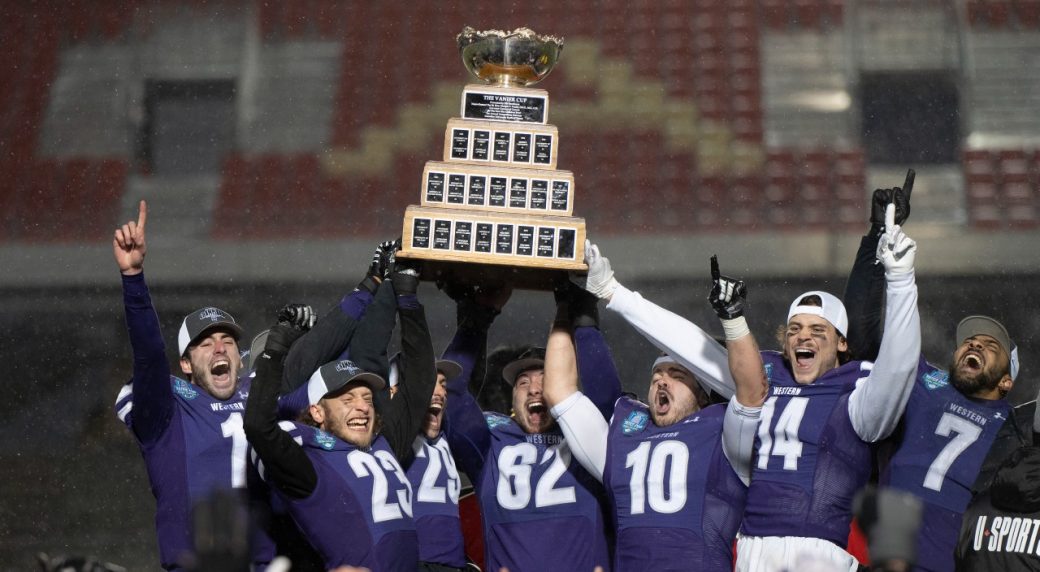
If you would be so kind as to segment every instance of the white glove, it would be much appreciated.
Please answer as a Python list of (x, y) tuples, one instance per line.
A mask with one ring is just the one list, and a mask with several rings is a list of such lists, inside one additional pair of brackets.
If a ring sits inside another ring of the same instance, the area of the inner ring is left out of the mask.
[(916, 251), (916, 242), (908, 237), (894, 221), (895, 213), (895, 204), (889, 204), (886, 208), (886, 217), (885, 231), (879, 242), (877, 252), (877, 258), (885, 267), (886, 275), (890, 276), (909, 273), (913, 271)]
[(609, 260), (601, 255), (597, 246), (586, 240), (585, 245), (585, 257), (584, 261), (589, 267), (587, 275), (571, 275), (571, 280), (585, 290), (601, 299), (610, 299), (619, 284), (615, 278)]

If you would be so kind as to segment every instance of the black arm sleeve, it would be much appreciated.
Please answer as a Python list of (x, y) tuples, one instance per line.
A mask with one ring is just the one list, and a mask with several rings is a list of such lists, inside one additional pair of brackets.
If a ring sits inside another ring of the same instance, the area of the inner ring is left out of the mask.
[(423, 307), (417, 304), (415, 308), (399, 308), (401, 327), (402, 361), (402, 377), (397, 394), (387, 402), (383, 415), (381, 433), (387, 440), (398, 459), (404, 467), (409, 466), (414, 454), (412, 446), (427, 412), (436, 381), (435, 356)]
[(874, 361), (877, 357), (883, 332), (884, 301), (886, 284), (883, 264), (876, 264), (876, 252), (880, 237), (878, 233), (873, 232), (863, 237), (847, 281), (843, 297), (848, 315), (849, 327), (847, 338), (854, 359)]
[(379, 286), (373, 302), (368, 308), (358, 327), (349, 349), (350, 359), (356, 363), (358, 367), (364, 371), (376, 373), (384, 378), (388, 377), (388, 365), (387, 350), (395, 325), (397, 308), (396, 297), (392, 284), (387, 279)]
[(360, 321), (357, 317), (343, 310), (341, 304), (336, 304), (323, 317), (316, 322), (313, 328), (293, 344), (286, 358), (281, 386), (281, 394), (287, 394), (306, 382), (318, 367), (337, 359), (346, 349), (354, 336)]
[(260, 356), (247, 404), (244, 420), (244, 428), (247, 439), (263, 463), (267, 481), (289, 496), (295, 498), (305, 498), (313, 492), (317, 483), (317, 476), (311, 461), (301, 447), (295, 443), (288, 433), (279, 428), (277, 418), (277, 402), (278, 388), (282, 379), (284, 354), (265, 351)]

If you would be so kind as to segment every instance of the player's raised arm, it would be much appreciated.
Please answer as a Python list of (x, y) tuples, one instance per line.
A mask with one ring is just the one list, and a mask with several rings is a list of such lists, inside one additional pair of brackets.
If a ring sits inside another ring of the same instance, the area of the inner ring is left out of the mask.
[(472, 479), (476, 479), (485, 461), (485, 457), (491, 446), (491, 435), (477, 399), (478, 394), (486, 376), (486, 360), (488, 332), (491, 325), (511, 296), (512, 289), (507, 287), (496, 287), (479, 290), (450, 283), (441, 286), (445, 293), (456, 302), (457, 329), (455, 335), (442, 355), (442, 359), (459, 363), (463, 371), (458, 375), (447, 379), (446, 387), (448, 396), (444, 419), (444, 430), (451, 449), (462, 469)]
[[(326, 313), (291, 349), (286, 359), (282, 387), (283, 394), (287, 394), (305, 384), (313, 372), (324, 364), (341, 358), (356, 337), (363, 318), (379, 293), (380, 284), (387, 277), (396, 247), (396, 241), (384, 241), (376, 247), (371, 261), (366, 268), (366, 275), (357, 286)], [(396, 310), (391, 292), (387, 303), (385, 298), (379, 298), (378, 303), (383, 303), (381, 311), (393, 315)], [(372, 364), (357, 364), (365, 370)]]
[(576, 460), (593, 476), (602, 482), (605, 465), (608, 436), (608, 427), (605, 419), (598, 408), (586, 397), (578, 391), (578, 375), (577, 358), (569, 320), (558, 316), (554, 323), (547, 342), (544, 369), (543, 394), (551, 413), (558, 423)]
[(747, 303), (747, 289), (744, 281), (721, 275), (716, 255), (711, 260), (712, 287), (708, 299), (721, 321), (725, 335), (728, 354), (728, 362), (736, 387), (735, 398), (743, 405), (749, 407), (760, 407), (764, 401), (768, 387), (761, 357), (757, 343), (750, 331), (743, 314)]
[(648, 340), (660, 349), (668, 354), (710, 388), (728, 399), (734, 395), (735, 385), (729, 370), (726, 349), (703, 330), (691, 322), (645, 299), (636, 292), (630, 291), (616, 280), (608, 259), (601, 255), (597, 246), (586, 240), (585, 261), (589, 268), (588, 276), (577, 284), (601, 299), (609, 301), (607, 308), (618, 313)]
[(909, 168), (903, 186), (889, 189), (876, 189), (873, 193), (871, 203), (870, 230), (862, 239), (846, 284), (843, 299), (849, 322), (847, 335), (850, 351), (855, 359), (874, 361), (877, 357), (882, 335), (882, 323), (886, 282), (884, 265), (879, 264), (876, 257), (878, 244), (885, 231), (885, 212), (889, 204), (895, 204), (894, 224), (903, 225), (910, 212), (910, 197), (916, 172)]
[(158, 439), (167, 426), (173, 413), (173, 396), (170, 379), (170, 368), (165, 353), (166, 348), (157, 316), (144, 278), (143, 265), (146, 252), (146, 236), (147, 204), (142, 200), (139, 205), (138, 219), (130, 221), (115, 230), (113, 241), (113, 254), (121, 274), (126, 325), (133, 355), (133, 375), (131, 385), (133, 396), (133, 415), (129, 417), (129, 425), (141, 443), (151, 443)]
[(301, 321), (294, 321), (294, 317), (299, 314), (292, 311), (298, 305), (290, 305), (279, 310), (277, 323), (270, 330), (265, 347), (261, 353), (253, 358), (257, 362), (256, 375), (252, 383), (244, 418), (244, 429), (246, 437), (263, 464), (266, 479), (292, 498), (305, 498), (313, 492), (317, 484), (317, 475), (313, 465), (303, 449), (293, 441), (292, 437), (279, 427), (277, 416), (277, 398), (282, 376), (283, 364), (291, 346), (305, 331)]
[(717, 256), (712, 256), (711, 261), (712, 288), (707, 298), (721, 321), (725, 334), (729, 365), (736, 387), (735, 397), (730, 399), (725, 416), (722, 436), (724, 453), (737, 474), (746, 485), (750, 481), (751, 461), (761, 410), (768, 388), (763, 363), (756, 340), (748, 328), (744, 314), (747, 303), (747, 288), (743, 281), (724, 276), (720, 272)]
[(434, 352), (424, 309), (416, 296), (419, 283), (419, 271), (409, 264), (397, 261), (391, 277), (392, 285), (397, 296), (398, 315), (400, 319), (402, 352), (401, 371), (402, 379), (395, 397), (386, 403), (381, 434), (385, 437), (398, 460), (407, 468), (415, 452), (412, 445), (426, 415), (437, 378)]
[(916, 243), (906, 235), (895, 221), (896, 205), (890, 204), (886, 211), (886, 230), (878, 245), (877, 258), (884, 265), (886, 282), (886, 305), (884, 331), (877, 360), (868, 378), (859, 383), (849, 398), (849, 412), (853, 427), (864, 441), (876, 441), (889, 435), (895, 428), (905, 408), (911, 392), (921, 353), (921, 334), (914, 269)]

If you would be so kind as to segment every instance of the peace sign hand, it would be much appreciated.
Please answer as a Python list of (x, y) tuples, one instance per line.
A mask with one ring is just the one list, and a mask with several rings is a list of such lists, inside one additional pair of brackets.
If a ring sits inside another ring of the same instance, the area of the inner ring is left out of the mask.
[(130, 221), (115, 230), (113, 242), (113, 251), (116, 262), (122, 274), (129, 276), (139, 274), (143, 269), (143, 263), (146, 252), (145, 229), (147, 214), (147, 206), (145, 201), (141, 200), (139, 204), (139, 215), (137, 221)]

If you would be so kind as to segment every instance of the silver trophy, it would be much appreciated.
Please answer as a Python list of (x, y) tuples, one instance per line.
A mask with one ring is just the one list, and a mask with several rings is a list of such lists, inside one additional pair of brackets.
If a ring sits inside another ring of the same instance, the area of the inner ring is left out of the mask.
[(458, 46), (465, 66), (475, 77), (488, 84), (503, 87), (523, 87), (533, 85), (546, 77), (558, 61), (563, 48), (563, 39), (550, 36), (542, 36), (525, 27), (508, 32), (497, 30), (478, 31), (468, 26), (457, 36)]

